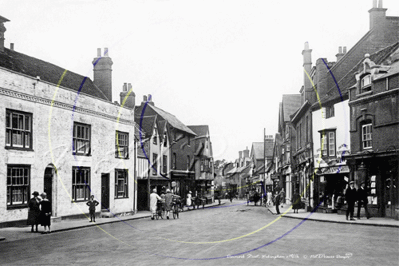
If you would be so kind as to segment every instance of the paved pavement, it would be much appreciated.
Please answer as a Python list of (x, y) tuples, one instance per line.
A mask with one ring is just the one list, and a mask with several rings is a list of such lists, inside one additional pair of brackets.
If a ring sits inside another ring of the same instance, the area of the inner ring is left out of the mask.
[[(281, 215), (285, 218), (304, 219), (323, 222), (344, 223), (349, 223), (355, 225), (368, 225), (372, 226), (395, 227), (399, 228), (399, 221), (390, 218), (374, 217), (367, 219), (363, 217), (359, 220), (351, 221), (347, 221), (345, 215), (341, 215), (334, 213), (319, 213), (317, 212), (313, 213), (307, 212), (303, 209), (299, 209), (299, 213), (294, 214), (293, 211), (289, 205), (283, 205), (283, 208), (280, 208)], [(97, 218), (95, 223), (91, 222), (87, 219), (70, 219), (53, 222), (51, 226), (51, 232), (58, 232), (83, 228), (87, 227), (98, 226), (105, 224), (120, 222), (137, 219), (150, 218), (150, 211), (140, 211), (133, 215), (120, 216), (108, 218)], [(30, 226), (28, 227), (16, 227), (0, 228), (0, 241), (11, 241), (35, 237), (38, 233), (30, 233)], [(265, 209), (276, 215), (275, 208), (274, 206)], [(205, 205), (205, 208), (213, 207), (218, 205), (217, 201), (216, 203)], [(229, 202), (228, 200), (222, 200), (221, 204), (225, 204)], [(39, 230), (43, 231), (43, 227), (39, 226)]]
[[(298, 213), (294, 213), (294, 212), (290, 205), (284, 204), (282, 209), (280, 207), (280, 215), (286, 218), (305, 219), (315, 221), (325, 222), (340, 223), (347, 223), (357, 225), (384, 226), (382, 227), (395, 227), (399, 228), (399, 221), (391, 218), (377, 217), (371, 217), (369, 220), (365, 217), (360, 217), (360, 220), (356, 218), (353, 222), (353, 220), (346, 220), (346, 216), (342, 214), (332, 213), (308, 212), (303, 209), (299, 209)], [(276, 210), (274, 206), (268, 208), (270, 212), (276, 215)]]

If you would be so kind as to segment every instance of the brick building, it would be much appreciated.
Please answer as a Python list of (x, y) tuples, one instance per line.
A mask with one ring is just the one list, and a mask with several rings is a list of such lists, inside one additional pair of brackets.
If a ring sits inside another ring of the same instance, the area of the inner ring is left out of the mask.
[(349, 88), (349, 102), (351, 118), (350, 124), (351, 154), (347, 158), (350, 165), (352, 174), (351, 178), (359, 185), (365, 181), (369, 195), (370, 211), (374, 215), (399, 219), (398, 177), (399, 169), (399, 103), (399, 43), (396, 43), (371, 55), (366, 54), (365, 58), (356, 67), (356, 72), (353, 76), (354, 85)]

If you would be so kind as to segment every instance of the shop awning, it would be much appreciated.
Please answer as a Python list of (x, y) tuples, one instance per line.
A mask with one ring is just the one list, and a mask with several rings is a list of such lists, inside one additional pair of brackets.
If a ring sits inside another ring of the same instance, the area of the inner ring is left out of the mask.
[(322, 168), (319, 168), (319, 172), (318, 170), (317, 173), (318, 175), (335, 174), (345, 173), (349, 173), (350, 171), (349, 167), (347, 165), (344, 165), (340, 166), (334, 166)]

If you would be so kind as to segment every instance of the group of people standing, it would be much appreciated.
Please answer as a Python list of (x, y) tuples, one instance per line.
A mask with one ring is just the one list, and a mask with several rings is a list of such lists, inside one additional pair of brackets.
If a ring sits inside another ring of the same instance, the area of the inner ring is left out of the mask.
[(355, 220), (354, 217), (354, 206), (356, 201), (358, 202), (357, 219), (360, 219), (360, 213), (362, 205), (364, 207), (367, 219), (369, 219), (370, 215), (367, 208), (368, 199), (367, 198), (367, 192), (365, 186), (365, 182), (361, 183), (361, 187), (357, 190), (354, 186), (354, 181), (349, 181), (349, 185), (346, 189), (345, 194), (345, 201), (346, 199), (348, 205), (346, 213), (346, 219), (347, 221), (350, 217), (350, 220)]
[[(45, 231), (41, 233), (49, 233), (51, 232), (50, 228), (51, 224), (51, 202), (47, 199), (47, 195), (44, 191), (39, 198), (39, 193), (36, 191), (32, 193), (33, 197), (29, 200), (28, 207), (28, 215), (27, 224), (31, 226), (31, 232), (38, 232), (38, 226), (39, 224), (43, 226)], [(35, 226), (35, 231), (33, 230)]]

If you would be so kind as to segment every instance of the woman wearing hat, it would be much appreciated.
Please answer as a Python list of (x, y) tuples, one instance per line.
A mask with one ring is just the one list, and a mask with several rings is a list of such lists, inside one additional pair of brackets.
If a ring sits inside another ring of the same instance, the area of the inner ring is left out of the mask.
[(38, 198), (39, 194), (36, 190), (32, 194), (34, 197), (29, 200), (28, 207), (28, 215), (27, 224), (32, 226), (31, 228), (31, 232), (34, 232), (34, 224), (36, 227), (36, 232), (38, 232), (38, 228), (40, 211), (40, 199)]
[[(39, 217), (40, 223), (43, 227), (44, 225), (44, 230), (46, 230), (42, 233), (50, 233), (51, 217), (51, 204), (49, 200), (47, 199), (47, 195), (44, 191), (41, 195), (42, 200), (40, 203), (41, 207), (40, 218)], [(48, 229), (46, 228), (47, 226), (48, 228)]]
[(156, 193), (158, 191), (154, 188), (152, 193), (150, 195), (150, 207), (151, 215), (151, 219), (154, 220), (154, 216), (156, 212), (157, 208), (157, 202), (158, 200), (162, 200), (160, 196)]

